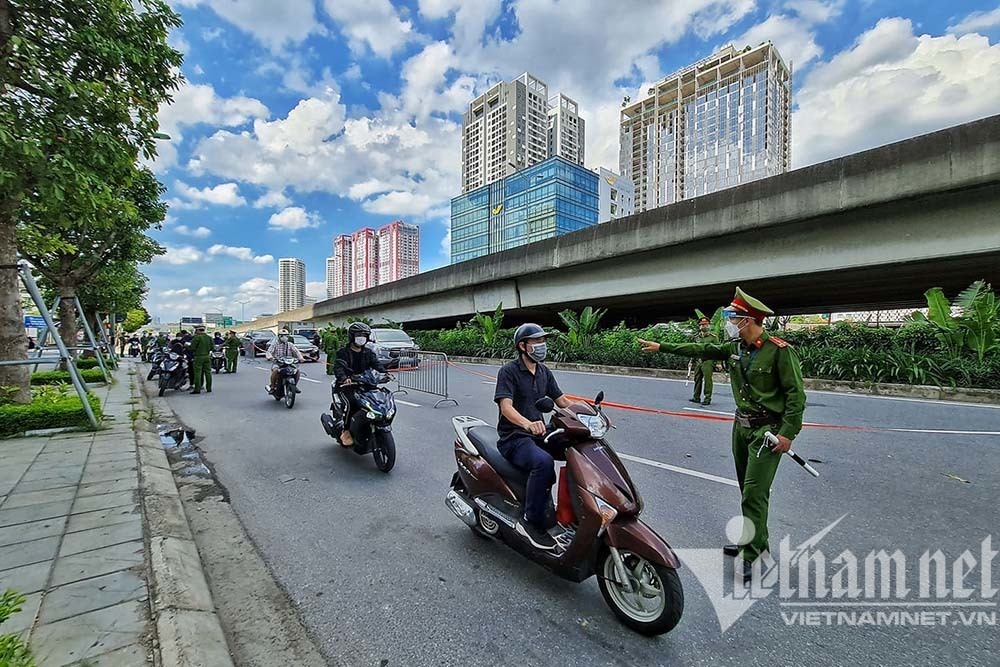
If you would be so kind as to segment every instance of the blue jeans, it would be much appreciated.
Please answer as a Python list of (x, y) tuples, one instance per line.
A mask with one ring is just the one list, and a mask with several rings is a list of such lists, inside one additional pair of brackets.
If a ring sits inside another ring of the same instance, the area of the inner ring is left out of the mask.
[(509, 462), (520, 469), (529, 473), (526, 486), (525, 509), (525, 519), (531, 523), (544, 529), (546, 508), (551, 498), (550, 491), (555, 481), (554, 458), (550, 453), (541, 447), (539, 442), (529, 435), (512, 435), (498, 443), (498, 449)]

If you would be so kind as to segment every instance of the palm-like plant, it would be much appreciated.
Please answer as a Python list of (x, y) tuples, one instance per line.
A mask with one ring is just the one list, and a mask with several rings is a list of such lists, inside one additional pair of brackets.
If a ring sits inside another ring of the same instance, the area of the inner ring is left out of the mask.
[(600, 321), (606, 313), (606, 309), (594, 309), (588, 305), (578, 314), (568, 309), (558, 313), (567, 330), (566, 338), (571, 347), (583, 347), (589, 345), (593, 337), (599, 330)]
[[(975, 352), (979, 360), (983, 361), (986, 355), (999, 349), (997, 330), (1000, 325), (1000, 305), (990, 285), (981, 280), (973, 283), (963, 291), (950, 303), (941, 288), (933, 288), (924, 293), (928, 306), (927, 317), (918, 311), (911, 316), (914, 321), (928, 323), (935, 328), (935, 336), (952, 358), (961, 356), (963, 350), (967, 348)], [(961, 311), (959, 315), (954, 315), (953, 310)]]
[(484, 346), (486, 350), (492, 350), (496, 348), (498, 343), (504, 315), (501, 301), (497, 306), (495, 312), (491, 315), (476, 313), (472, 319), (472, 324), (479, 329), (482, 336)]

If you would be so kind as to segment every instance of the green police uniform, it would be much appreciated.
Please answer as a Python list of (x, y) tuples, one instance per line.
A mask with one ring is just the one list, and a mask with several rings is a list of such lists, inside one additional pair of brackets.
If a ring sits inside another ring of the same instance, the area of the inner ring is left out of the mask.
[(331, 335), (323, 336), (324, 349), (326, 356), (326, 375), (334, 375), (334, 362), (337, 351), (336, 339)]
[(154, 343), (156, 350), (160, 350), (169, 344), (169, 341), (167, 337), (162, 335), (158, 335)]
[[(732, 449), (741, 496), (741, 506), (744, 519), (754, 525), (754, 537), (740, 549), (743, 560), (754, 561), (763, 552), (769, 550), (767, 523), (770, 491), (782, 455), (762, 446), (765, 432), (769, 431), (793, 440), (801, 430), (806, 401), (799, 359), (791, 346), (783, 340), (763, 332), (759, 339), (748, 345), (742, 341), (718, 343), (699, 342), (695, 343), (661, 344), (660, 351), (709, 360), (730, 360), (730, 379), (737, 412), (732, 434)], [(749, 305), (748, 316), (773, 314), (767, 307), (738, 290), (732, 306)]]
[(212, 391), (212, 380), (210, 354), (214, 346), (212, 338), (203, 332), (195, 334), (191, 339), (190, 346), (194, 375), (194, 393), (200, 393), (203, 382), (208, 392)]
[(237, 364), (240, 347), (240, 342), (238, 338), (234, 336), (227, 336), (224, 342), (224, 346), (226, 362), (225, 371), (228, 373), (235, 373), (237, 369)]
[[(713, 375), (715, 361), (702, 358), (697, 361), (694, 377), (694, 388), (692, 402), (701, 402), (702, 388), (704, 385), (704, 400), (705, 404), (710, 404), (714, 388)], [(711, 332), (698, 332), (699, 343), (708, 344), (717, 343), (717, 337)]]

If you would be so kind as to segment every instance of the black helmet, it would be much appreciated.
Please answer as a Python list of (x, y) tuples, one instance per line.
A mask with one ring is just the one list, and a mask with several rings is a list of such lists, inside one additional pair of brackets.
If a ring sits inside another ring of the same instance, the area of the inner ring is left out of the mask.
[(537, 324), (531, 323), (525, 323), (518, 327), (514, 335), (514, 344), (516, 349), (521, 341), (529, 339), (545, 337), (551, 335)]
[(355, 322), (350, 324), (348, 330), (348, 335), (351, 341), (357, 336), (362, 335), (368, 339), (370, 339), (371, 333), (371, 328), (366, 324), (362, 322)]

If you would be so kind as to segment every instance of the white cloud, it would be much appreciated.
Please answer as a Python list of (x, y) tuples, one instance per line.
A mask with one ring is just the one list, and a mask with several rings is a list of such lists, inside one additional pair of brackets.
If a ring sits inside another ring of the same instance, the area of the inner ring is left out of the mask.
[(270, 207), (277, 208), (282, 208), (288, 206), (292, 203), (290, 198), (285, 195), (281, 190), (276, 190), (265, 193), (253, 203), (254, 208), (266, 208)]
[(274, 258), (271, 254), (261, 255), (255, 255), (249, 247), (237, 247), (220, 244), (214, 244), (207, 251), (210, 256), (218, 256), (222, 255), (232, 257), (241, 260), (261, 264), (265, 264), (273, 262)]
[(160, 295), (167, 298), (182, 296), (188, 296), (191, 294), (191, 290), (187, 288), (183, 288), (181, 289), (171, 289), (165, 290), (160, 292)]
[(326, 300), (326, 283), (323, 281), (312, 281), (306, 283), (306, 292), (307, 296), (313, 297), (319, 300)]
[(269, 227), (291, 231), (318, 226), (321, 222), (320, 218), (316, 215), (308, 212), (302, 207), (288, 207), (272, 215), (268, 221)]
[(793, 113), (792, 146), (793, 167), (806, 165), (994, 114), (1000, 106), (1000, 87), (996, 82), (996, 73), (1000, 67), (1000, 46), (979, 35), (916, 36), (908, 19), (892, 18), (882, 20), (873, 28), (859, 37), (855, 44), (826, 63), (818, 65), (806, 80), (798, 94), (798, 109)]
[(990, 11), (985, 10), (972, 12), (958, 23), (948, 28), (948, 32), (959, 35), (974, 32), (990, 30), (1000, 26), (1000, 5), (997, 8)]
[(202, 5), (211, 7), (217, 14), (242, 30), (249, 33), (274, 51), (287, 44), (300, 42), (313, 33), (324, 34), (325, 30), (317, 19), (313, 0), (282, 0), (278, 2), (271, 0), (172, 0), (177, 5), (191, 7)]
[(379, 57), (387, 58), (415, 36), (410, 22), (402, 20), (388, 0), (325, 0), (324, 6), (328, 15), (338, 24), (350, 47), (356, 53), (363, 53), (366, 47)]
[(202, 286), (197, 290), (196, 295), (200, 297), (204, 297), (209, 296), (213, 294), (218, 291), (216, 287)]
[(165, 253), (154, 258), (153, 262), (177, 266), (184, 265), (200, 261), (204, 259), (204, 254), (200, 251), (192, 246), (178, 246), (164, 245)]
[(787, 15), (781, 14), (770, 16), (762, 22), (753, 26), (740, 36), (732, 40), (738, 49), (746, 45), (755, 46), (765, 41), (772, 41), (785, 61), (796, 70), (805, 66), (822, 55), (822, 49), (816, 42), (815, 35), (810, 29), (808, 21)]
[(427, 195), (417, 195), (410, 192), (394, 191), (379, 196), (373, 200), (367, 201), (362, 204), (364, 210), (371, 213), (394, 216), (422, 216), (436, 203)]
[(239, 193), (237, 183), (223, 183), (212, 187), (198, 188), (190, 186), (180, 181), (176, 181), (173, 188), (183, 198), (179, 200), (171, 200), (171, 205), (180, 208), (200, 208), (202, 204), (220, 205), (233, 207), (244, 206), (247, 202)]
[(174, 229), (178, 233), (187, 236), (191, 236), (197, 238), (206, 238), (211, 235), (211, 231), (209, 228), (202, 226), (192, 229), (185, 225), (179, 225)]
[(360, 66), (357, 62), (351, 64), (349, 68), (341, 75), (345, 80), (352, 81), (358, 81), (362, 78), (362, 74)]
[(810, 24), (824, 23), (838, 16), (842, 11), (846, 0), (788, 0), (785, 5), (787, 9), (794, 11), (797, 15)]

